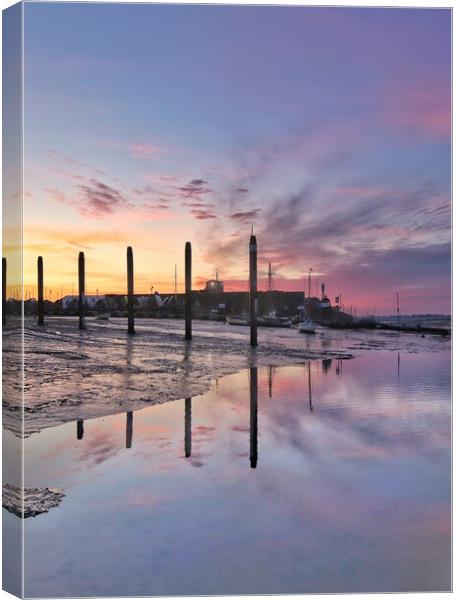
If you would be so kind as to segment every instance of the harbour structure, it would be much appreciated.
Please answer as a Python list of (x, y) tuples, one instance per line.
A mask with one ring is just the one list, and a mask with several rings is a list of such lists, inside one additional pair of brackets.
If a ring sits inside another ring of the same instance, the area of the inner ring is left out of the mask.
[(345, 327), (353, 325), (355, 321), (352, 315), (343, 311), (338, 304), (332, 306), (330, 299), (326, 296), (321, 298), (317, 297), (306, 297), (304, 302), (305, 306), (305, 315), (314, 322), (325, 326), (334, 327)]
[[(224, 291), (223, 283), (219, 282), (218, 293), (211, 284), (216, 280), (211, 280), (205, 284), (204, 290), (191, 290), (191, 299), (194, 318), (202, 319), (225, 320), (226, 315), (248, 314), (248, 295), (246, 291)], [(152, 294), (133, 294), (135, 313), (139, 316), (174, 317), (184, 317), (185, 293), (174, 293), (160, 294), (156, 291)], [(258, 291), (259, 312), (263, 314), (274, 308), (278, 315), (291, 317), (302, 314), (304, 310), (304, 292), (271, 290), (271, 292)], [(101, 312), (109, 312), (114, 316), (124, 316), (127, 309), (127, 296), (123, 294), (86, 294), (84, 300), (87, 316)], [(54, 302), (45, 301), (45, 314), (78, 315), (79, 296), (75, 294), (66, 296)], [(24, 303), (26, 312), (36, 312), (36, 300), (32, 298)]]

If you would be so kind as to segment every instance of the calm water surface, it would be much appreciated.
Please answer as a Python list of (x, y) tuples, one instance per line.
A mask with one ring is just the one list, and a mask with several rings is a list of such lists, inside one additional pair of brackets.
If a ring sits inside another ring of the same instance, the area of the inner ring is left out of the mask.
[[(25, 520), (26, 596), (78, 596), (397, 591), (450, 589), (450, 361), (449, 351), (413, 354), (375, 352), (352, 360), (315, 362), (288, 367), (252, 369), (218, 380), (213, 390), (203, 395), (120, 415), (51, 428), (26, 440), (26, 487), (63, 487), (67, 497), (47, 514)], [(3, 511), (6, 522), (16, 517)]]

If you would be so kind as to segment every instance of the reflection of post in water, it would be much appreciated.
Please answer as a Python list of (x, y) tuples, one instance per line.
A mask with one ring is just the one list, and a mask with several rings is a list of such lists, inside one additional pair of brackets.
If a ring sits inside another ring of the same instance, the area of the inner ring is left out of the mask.
[(337, 375), (341, 375), (343, 371), (343, 364), (341, 359), (338, 359), (336, 362), (336, 373)]
[(258, 433), (258, 376), (257, 367), (252, 367), (250, 370), (250, 462), (251, 468), (256, 469), (258, 457), (258, 439), (257, 441)]
[(400, 375), (400, 353), (398, 350), (397, 357), (397, 377), (399, 383)]
[(329, 359), (323, 359), (322, 362), (322, 371), (323, 373), (327, 373), (330, 368), (332, 364), (332, 359), (328, 358)]
[(126, 448), (128, 449), (132, 447), (133, 429), (133, 413), (134, 412), (130, 411), (126, 413)]
[(311, 375), (311, 365), (309, 361), (308, 364), (308, 389), (309, 401), (309, 405), (310, 411), (313, 411), (312, 398), (312, 394)]
[(78, 420), (77, 423), (77, 440), (82, 440), (84, 435), (84, 420)]
[(274, 366), (270, 365), (268, 367), (268, 384), (269, 394), (269, 398), (272, 398), (273, 380), (273, 367)]
[(185, 399), (185, 436), (184, 443), (185, 453), (185, 457), (190, 457), (192, 449), (192, 410), (191, 397)]

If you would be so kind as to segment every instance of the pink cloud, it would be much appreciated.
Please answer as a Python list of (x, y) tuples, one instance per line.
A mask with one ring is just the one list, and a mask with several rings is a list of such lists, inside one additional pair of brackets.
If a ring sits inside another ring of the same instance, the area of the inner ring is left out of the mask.
[(194, 216), (195, 218), (199, 220), (216, 219), (217, 217), (215, 214), (208, 210), (203, 209), (193, 209), (190, 211)]
[(231, 214), (230, 217), (233, 220), (243, 223), (247, 223), (251, 222), (257, 218), (258, 214), (260, 211), (260, 209), (254, 209), (252, 210), (246, 211), (242, 211)]
[(138, 159), (145, 160), (153, 158), (158, 152), (162, 151), (163, 148), (155, 144), (148, 142), (130, 142), (115, 140), (99, 140), (95, 142), (95, 146), (114, 150), (127, 151), (133, 158)]
[(451, 96), (450, 91), (446, 86), (433, 84), (428, 87), (419, 87), (411, 86), (407, 87), (403, 84), (395, 89), (386, 90), (382, 96), (384, 103), (384, 117), (389, 125), (416, 132), (440, 139), (450, 139), (451, 133)]
[(145, 143), (132, 143), (127, 146), (129, 150), (134, 158), (143, 159), (150, 159), (160, 151), (160, 147), (151, 144)]

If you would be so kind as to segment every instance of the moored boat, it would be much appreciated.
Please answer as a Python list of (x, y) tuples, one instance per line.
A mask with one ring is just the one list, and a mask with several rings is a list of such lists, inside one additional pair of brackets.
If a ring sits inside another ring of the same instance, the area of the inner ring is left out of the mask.
[(100, 313), (96, 316), (95, 320), (97, 321), (101, 321), (103, 320), (108, 321), (110, 318), (111, 314), (107, 312), (105, 313)]
[(231, 316), (226, 316), (226, 323), (230, 325), (249, 326), (250, 324), (250, 320), (248, 316), (240, 315), (233, 315)]
[(258, 319), (258, 326), (271, 327), (290, 328), (292, 324), (291, 318), (283, 317), (278, 317), (274, 310), (266, 315), (261, 315)]
[(298, 331), (302, 333), (315, 334), (316, 330), (314, 323), (309, 319), (306, 319), (300, 323), (298, 329)]

